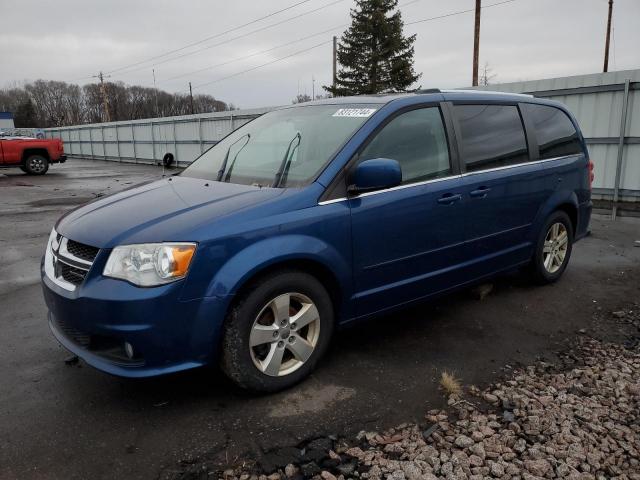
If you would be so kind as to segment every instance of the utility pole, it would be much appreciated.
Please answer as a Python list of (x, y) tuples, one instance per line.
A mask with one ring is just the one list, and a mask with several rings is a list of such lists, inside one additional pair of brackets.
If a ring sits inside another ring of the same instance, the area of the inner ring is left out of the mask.
[(315, 79), (313, 73), (312, 76), (312, 101), (315, 100)]
[(480, 29), (481, 7), (481, 0), (476, 0), (475, 9), (474, 43), (473, 62), (472, 85), (477, 87), (478, 83), (479, 54)]
[(155, 99), (155, 115), (157, 119), (159, 117), (158, 100), (158, 91), (156, 85), (155, 69), (152, 69), (154, 87)]
[(192, 89), (192, 85), (190, 81), (189, 83), (190, 101), (191, 113), (193, 116), (194, 112), (193, 96)]
[(609, 54), (610, 45), (611, 25), (613, 5), (613, 0), (608, 0), (608, 14), (606, 35), (605, 48), (604, 61), (603, 72), (608, 72)]
[(332, 85), (334, 89), (335, 89), (337, 82), (337, 36), (333, 36), (333, 85)]
[[(111, 117), (110, 113), (108, 100), (104, 83), (104, 76), (101, 70), (98, 75), (95, 75), (91, 78), (98, 78), (100, 81), (100, 89), (102, 97), (103, 103), (103, 110), (104, 108), (106, 122), (111, 122)], [(109, 76), (105, 77), (109, 79)]]

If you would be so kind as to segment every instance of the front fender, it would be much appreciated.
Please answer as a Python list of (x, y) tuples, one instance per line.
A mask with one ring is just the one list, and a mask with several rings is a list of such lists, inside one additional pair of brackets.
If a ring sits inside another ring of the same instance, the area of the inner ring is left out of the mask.
[(304, 260), (317, 262), (333, 273), (338, 283), (343, 299), (350, 297), (351, 287), (351, 271), (349, 263), (334, 247), (322, 240), (311, 236), (296, 234), (292, 234), (263, 239), (241, 250), (227, 260), (217, 272), (208, 286), (205, 296), (234, 296), (238, 291), (248, 280), (261, 271), (276, 264), (294, 260)]

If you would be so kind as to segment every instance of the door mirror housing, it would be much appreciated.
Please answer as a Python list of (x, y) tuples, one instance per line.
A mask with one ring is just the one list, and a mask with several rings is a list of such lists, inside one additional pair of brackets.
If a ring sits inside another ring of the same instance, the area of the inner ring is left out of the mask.
[(389, 188), (400, 185), (402, 181), (402, 171), (399, 163), (395, 160), (384, 158), (377, 158), (363, 161), (359, 164), (350, 176), (348, 191), (350, 195)]

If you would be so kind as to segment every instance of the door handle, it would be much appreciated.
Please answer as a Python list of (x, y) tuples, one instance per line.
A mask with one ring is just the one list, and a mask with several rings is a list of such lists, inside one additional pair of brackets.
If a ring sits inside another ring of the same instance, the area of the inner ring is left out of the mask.
[(484, 198), (491, 189), (492, 188), (486, 187), (481, 187), (477, 189), (470, 192), (469, 195), (472, 197), (479, 197)]
[(441, 198), (440, 198), (436, 201), (440, 204), (449, 205), (458, 201), (462, 199), (462, 195), (458, 194), (445, 193)]

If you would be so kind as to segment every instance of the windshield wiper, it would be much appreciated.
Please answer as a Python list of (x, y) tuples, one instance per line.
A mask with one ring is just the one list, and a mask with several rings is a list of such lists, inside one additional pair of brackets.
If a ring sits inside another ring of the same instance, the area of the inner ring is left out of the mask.
[(232, 147), (241, 140), (246, 137), (247, 139), (246, 141), (234, 156), (233, 160), (231, 164), (230, 169), (225, 178), (225, 181), (228, 181), (230, 177), (231, 171), (239, 154), (242, 150), (248, 143), (251, 137), (250, 133), (248, 133), (239, 138), (229, 146), (217, 175), (217, 181), (221, 181), (227, 166), (228, 160)]
[[(299, 146), (301, 141), (301, 135), (299, 131), (289, 143), (287, 149), (276, 174), (272, 186), (276, 188), (282, 184), (287, 182), (286, 181), (292, 158), (295, 151)], [(296, 140), (298, 141), (295, 147), (292, 148), (293, 144)]]

